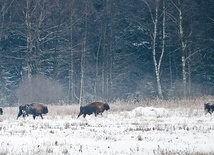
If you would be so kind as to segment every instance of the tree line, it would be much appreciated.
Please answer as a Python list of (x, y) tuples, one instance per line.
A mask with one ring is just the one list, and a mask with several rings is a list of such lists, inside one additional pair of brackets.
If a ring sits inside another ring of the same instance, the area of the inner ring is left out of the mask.
[(2, 105), (13, 105), (18, 102), (25, 102), (38, 101), (50, 103), (56, 103), (61, 102), (82, 104), (96, 100), (113, 101), (117, 99), (130, 100), (139, 100), (147, 98), (154, 98), (167, 99), (196, 97), (206, 95), (213, 95), (214, 73), (213, 67), (214, 63), (214, 34), (212, 33), (214, 29), (214, 6), (212, 0), (203, 1), (199, 0), (120, 0), (116, 1), (112, 0), (31, 0), (1, 0), (0, 5), (0, 101)]

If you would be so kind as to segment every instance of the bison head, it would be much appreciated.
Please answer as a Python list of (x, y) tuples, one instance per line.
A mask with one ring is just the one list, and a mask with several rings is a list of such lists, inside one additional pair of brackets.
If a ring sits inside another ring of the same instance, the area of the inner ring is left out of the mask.
[(104, 105), (104, 109), (107, 110), (111, 109), (110, 108), (110, 107), (106, 102)]
[(45, 107), (43, 107), (42, 112), (43, 114), (47, 114), (48, 113), (48, 109), (45, 105)]
[(3, 110), (4, 109), (0, 108), (0, 115), (3, 115)]

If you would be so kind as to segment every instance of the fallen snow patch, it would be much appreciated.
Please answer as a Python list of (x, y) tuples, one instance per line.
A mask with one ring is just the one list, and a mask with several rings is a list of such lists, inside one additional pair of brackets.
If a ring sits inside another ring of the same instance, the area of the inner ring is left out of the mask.
[(162, 108), (146, 107), (138, 107), (134, 109), (130, 112), (130, 117), (139, 117), (144, 116), (149, 117), (147, 116), (158, 117), (164, 117), (168, 116), (169, 113), (168, 110), (164, 109), (166, 108)]

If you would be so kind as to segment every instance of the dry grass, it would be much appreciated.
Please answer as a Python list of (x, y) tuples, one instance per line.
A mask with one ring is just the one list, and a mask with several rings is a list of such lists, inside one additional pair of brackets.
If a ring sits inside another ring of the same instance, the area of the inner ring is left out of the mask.
[(70, 115), (74, 117), (78, 115), (79, 111), (79, 105), (64, 105), (60, 106), (50, 105), (52, 106), (48, 106), (49, 111), (49, 115), (52, 116), (61, 116)]
[[(125, 111), (130, 111), (137, 107), (141, 106), (144, 107), (150, 107), (150, 106), (159, 108), (174, 109), (178, 108), (181, 109), (186, 109), (192, 112), (192, 110), (203, 110), (204, 104), (206, 102), (212, 100), (214, 100), (214, 97), (210, 96), (200, 97), (202, 98), (191, 99), (181, 100), (177, 99), (173, 100), (162, 100), (158, 99), (150, 100), (147, 99), (136, 102), (119, 100), (109, 103), (110, 107), (110, 112)], [(48, 105), (49, 112), (48, 115), (52, 117), (59, 116), (72, 115), (70, 116), (75, 117), (78, 115), (79, 111), (79, 105), (77, 104), (73, 104), (71, 105)], [(15, 119), (16, 119), (18, 112), (18, 107), (5, 107), (3, 108), (4, 112), (4, 116), (0, 116), (0, 122), (4, 119), (8, 118)]]
[(160, 108), (174, 109), (178, 108), (185, 109), (203, 109), (204, 107), (204, 103), (211, 100), (214, 100), (214, 97), (209, 96), (205, 96), (207, 97), (203, 97), (194, 99), (186, 99), (178, 100), (180, 99), (170, 100), (163, 100), (157, 99), (149, 100), (147, 99), (136, 102), (128, 101), (118, 100), (114, 102), (110, 103), (111, 111), (128, 111), (140, 106), (145, 107), (151, 107), (149, 106)]

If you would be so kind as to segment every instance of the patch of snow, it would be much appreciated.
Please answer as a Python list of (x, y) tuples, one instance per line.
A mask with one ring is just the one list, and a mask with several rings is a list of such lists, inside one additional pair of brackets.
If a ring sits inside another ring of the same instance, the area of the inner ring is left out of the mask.
[(130, 112), (130, 117), (139, 117), (143, 116), (148, 117), (148, 116), (157, 117), (166, 117), (169, 113), (167, 112), (169, 111), (163, 108), (146, 107), (145, 107), (138, 107), (134, 109)]
[(33, 118), (29, 117), (25, 119), (6, 119), (0, 122), (0, 154), (20, 155), (31, 154), (43, 155), (44, 154), (70, 154), (74, 155), (83, 154), (87, 155), (94, 154), (113, 155), (117, 154), (126, 155), (130, 154), (134, 155), (149, 154), (169, 154), (170, 151), (173, 154), (192, 154), (196, 153), (207, 154), (214, 154), (213, 146), (214, 142), (214, 120), (212, 115), (203, 116), (203, 111), (193, 111), (193, 114), (185, 109), (169, 109), (149, 107), (138, 107), (131, 111), (115, 112), (108, 111), (103, 113), (103, 116), (86, 115), (86, 118), (81, 117), (78, 119), (75, 117), (67, 115), (63, 116), (46, 116), (43, 120), (39, 118), (33, 121)]

